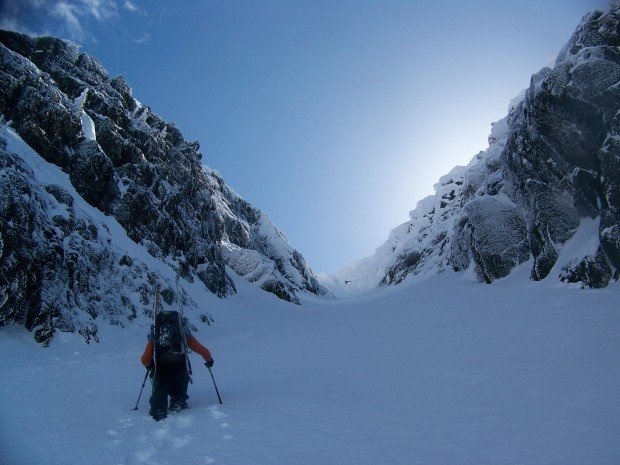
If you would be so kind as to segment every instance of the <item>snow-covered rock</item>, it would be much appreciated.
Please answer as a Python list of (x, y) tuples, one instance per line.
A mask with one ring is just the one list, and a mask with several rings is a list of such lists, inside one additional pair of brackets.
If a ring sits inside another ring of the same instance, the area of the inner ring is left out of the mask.
[(306, 263), (304, 257), (292, 247), (283, 233), (277, 229), (265, 214), (247, 202), (225, 184), (221, 177), (205, 166), (209, 184), (213, 184), (214, 199), (219, 216), (219, 220), (223, 225), (224, 230), (221, 243), (222, 256), (227, 265), (237, 273), (252, 282), (258, 283), (261, 288), (291, 302), (300, 303), (295, 292), (300, 291), (332, 297), (331, 291), (319, 282)]
[[(161, 274), (161, 268), (148, 263), (148, 255), (143, 248), (132, 244), (117, 221), (89, 205), (77, 192), (68, 175), (38, 155), (9, 128), (3, 125), (0, 129), (0, 245), (0, 325), (22, 324), (35, 335), (37, 341), (47, 345), (57, 330), (68, 332), (78, 331), (87, 341), (98, 340), (98, 320), (123, 327), (137, 317), (151, 312), (154, 285), (158, 285), (161, 291), (163, 308), (171, 306), (177, 293), (169, 278)], [(179, 295), (181, 303), (190, 310), (197, 310), (196, 305), (180, 288)]]
[[(38, 327), (45, 321), (46, 327), (69, 330), (75, 326), (60, 321), (87, 313), (86, 320), (102, 314), (131, 313), (130, 305), (114, 305), (115, 311), (96, 298), (99, 293), (92, 284), (74, 289), (70, 283), (68, 255), (72, 249), (83, 273), (102, 283), (112, 276), (125, 276), (121, 257), (90, 226), (89, 221), (75, 223), (69, 206), (79, 197), (86, 201), (84, 218), (98, 211), (116, 219), (128, 241), (146, 248), (152, 257), (176, 270), (189, 282), (199, 279), (214, 295), (225, 297), (236, 292), (232, 279), (228, 276), (226, 266), (251, 278), (261, 274), (259, 286), (287, 301), (299, 303), (297, 292), (328, 294), (301, 256), (260, 211), (234, 193), (216, 173), (203, 165), (198, 143), (184, 140), (180, 131), (134, 99), (129, 86), (122, 77), (111, 78), (95, 59), (80, 51), (76, 45), (51, 37), (33, 38), (12, 32), (0, 31), (0, 125), (6, 134), (12, 133), (43, 159), (67, 174), (75, 194), (68, 197), (55, 187), (39, 185), (17, 155), (4, 145), (1, 150), (3, 205), (0, 235), (3, 244), (0, 259), (0, 325), (14, 322), (25, 323), (28, 328)], [(53, 303), (39, 291), (47, 286), (46, 276), (55, 276), (56, 288), (67, 281), (74, 297), (64, 297)], [(138, 286), (138, 280), (127, 277), (113, 291), (119, 298)], [(49, 208), (68, 210), (65, 215), (49, 215)], [(254, 256), (252, 262), (241, 257)], [(102, 257), (93, 257), (97, 249)], [(48, 342), (48, 335), (38, 338)]]
[[(531, 278), (537, 280), (544, 279), (554, 270), (554, 277), (592, 287), (604, 287), (612, 279), (619, 280), (620, 262), (620, 2), (615, 2), (605, 8), (586, 15), (572, 37), (560, 53), (553, 69), (545, 68), (532, 76), (530, 87), (511, 101), (507, 117), (493, 124), (488, 149), (476, 155), (466, 167), (457, 167), (435, 185), (435, 195), (422, 200), (410, 214), (410, 220), (394, 229), (386, 242), (370, 257), (339, 270), (335, 276), (323, 277), (325, 283), (343, 289), (368, 290), (381, 285), (397, 284), (408, 278), (437, 274), (447, 269), (461, 271), (472, 268), (480, 282), (490, 282), (505, 277), (518, 265), (532, 258)], [(597, 247), (586, 255), (554, 268), (564, 247), (584, 220), (600, 218), (596, 239)]]

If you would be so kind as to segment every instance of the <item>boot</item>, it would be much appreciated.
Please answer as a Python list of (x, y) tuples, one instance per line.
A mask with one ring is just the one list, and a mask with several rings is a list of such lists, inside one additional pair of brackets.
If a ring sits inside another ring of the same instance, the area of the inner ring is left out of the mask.
[(163, 420), (167, 417), (167, 413), (165, 411), (161, 411), (157, 410), (158, 411), (153, 411), (149, 412), (152, 417), (155, 421), (159, 421)]
[(185, 400), (178, 400), (172, 399), (170, 405), (169, 410), (173, 412), (178, 412), (184, 409), (188, 408), (187, 404)]

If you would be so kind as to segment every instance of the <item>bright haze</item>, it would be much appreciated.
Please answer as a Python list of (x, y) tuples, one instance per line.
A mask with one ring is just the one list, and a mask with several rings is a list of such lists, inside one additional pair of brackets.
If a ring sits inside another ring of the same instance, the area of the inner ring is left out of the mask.
[(232, 188), (266, 213), (305, 257), (315, 272), (331, 272), (348, 263), (372, 254), (394, 227), (405, 221), (419, 199), (433, 193), (433, 184), (456, 165), (466, 164), (477, 152), (486, 148), (491, 122), (504, 117), (510, 100), (529, 84), (530, 76), (552, 61), (584, 15), (603, 3), (584, 0), (403, 1), (375, 0), (241, 1), (5, 0), (0, 5), (0, 27), (37, 35), (49, 34), (73, 40), (98, 59), (111, 75), (124, 74), (136, 98), (179, 127), (186, 139), (200, 141), (204, 163), (217, 170)]

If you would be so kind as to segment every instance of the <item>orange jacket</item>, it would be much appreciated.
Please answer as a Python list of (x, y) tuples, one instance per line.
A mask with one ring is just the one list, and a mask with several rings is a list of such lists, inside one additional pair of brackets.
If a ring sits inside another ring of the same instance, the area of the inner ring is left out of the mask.
[[(206, 347), (202, 346), (194, 336), (190, 335), (187, 342), (190, 349), (195, 352), (201, 355), (206, 362), (211, 361), (212, 357), (210, 351)], [(153, 357), (153, 343), (149, 340), (146, 345), (144, 352), (141, 357), (141, 362), (146, 368), (151, 364)]]

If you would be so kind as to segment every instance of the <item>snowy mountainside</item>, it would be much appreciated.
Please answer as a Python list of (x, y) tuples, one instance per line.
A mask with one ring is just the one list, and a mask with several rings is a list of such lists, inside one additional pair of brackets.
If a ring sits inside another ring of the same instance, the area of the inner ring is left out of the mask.
[[(88, 218), (100, 212), (115, 219), (124, 231), (128, 249), (139, 243), (154, 258), (178, 271), (187, 282), (199, 281), (206, 289), (220, 297), (230, 296), (236, 291), (226, 267), (242, 273), (263, 289), (289, 302), (299, 303), (298, 292), (329, 295), (301, 256), (263, 213), (230, 190), (221, 177), (203, 165), (198, 143), (185, 141), (176, 126), (164, 121), (134, 98), (128, 85), (121, 76), (111, 78), (95, 59), (80, 51), (76, 45), (51, 37), (35, 38), (0, 30), (0, 120), (5, 140), (18, 137), (43, 159), (68, 175), (70, 185), (58, 190), (54, 187), (36, 185), (37, 178), (11, 150), (11, 143), (1, 143), (2, 170), (0, 180), (3, 195), (0, 216), (0, 239), (3, 245), (0, 257), (0, 325), (19, 323), (36, 330), (47, 328), (38, 339), (47, 343), (54, 329), (71, 330), (76, 326), (66, 321), (92, 320), (99, 315), (125, 311), (125, 319), (134, 313), (129, 304), (115, 305), (112, 311), (93, 280), (103, 282), (110, 276), (124, 276), (115, 295), (122, 296), (140, 287), (147, 273), (139, 278), (125, 274), (118, 250), (109, 250), (102, 235), (80, 223), (74, 225), (71, 208), (80, 196), (88, 206), (77, 217)], [(70, 270), (73, 250), (67, 238), (77, 232), (86, 242), (80, 243), (76, 257), (89, 257), (90, 247), (98, 248), (102, 258), (81, 261), (79, 277)], [(57, 288), (67, 275), (77, 283), (69, 284), (71, 296), (49, 300), (48, 287)], [(14, 189), (16, 178), (31, 195), (18, 195)], [(52, 212), (50, 208), (66, 209), (65, 222)], [(99, 265), (110, 269), (97, 276)], [(45, 259), (36, 254), (32, 250), (45, 251)], [(67, 195), (70, 186), (75, 189), (75, 194)], [(90, 280), (80, 281), (87, 274)]]
[[(397, 284), (406, 279), (419, 279), (451, 269), (457, 271), (472, 270), (480, 282), (490, 283), (506, 276), (517, 266), (532, 259), (530, 277), (535, 280), (544, 279), (553, 269), (554, 277), (567, 282), (579, 282), (588, 287), (603, 287), (620, 276), (620, 2), (614, 2), (605, 8), (586, 15), (569, 41), (559, 54), (554, 69), (544, 68), (532, 77), (530, 87), (511, 102), (507, 116), (493, 125), (488, 149), (476, 155), (467, 166), (455, 168), (435, 185), (435, 195), (422, 200), (410, 214), (410, 220), (394, 229), (385, 243), (370, 257), (344, 267), (332, 276), (321, 276), (322, 282), (344, 294), (367, 291), (378, 286)], [(564, 245), (585, 224), (589, 225), (591, 220), (597, 221), (596, 245), (585, 254), (573, 253), (569, 261), (555, 267)]]
[[(145, 248), (132, 243), (116, 220), (89, 205), (76, 191), (67, 174), (38, 155), (10, 128), (2, 126), (0, 130), (0, 217), (6, 225), (2, 232), (0, 247), (3, 273), (0, 278), (2, 292), (2, 325), (20, 323), (34, 333), (35, 340), (47, 346), (56, 332), (79, 332), (86, 341), (99, 340), (99, 326), (94, 322), (103, 320), (112, 325), (123, 327), (142, 315), (143, 309), (152, 306), (152, 294), (155, 284), (160, 288), (162, 308), (177, 309), (173, 301), (176, 289), (170, 277), (176, 272), (163, 263), (153, 266), (157, 260), (150, 256)], [(191, 311), (197, 311), (197, 306), (181, 288), (179, 293), (182, 304)]]

